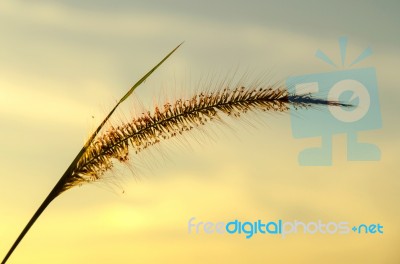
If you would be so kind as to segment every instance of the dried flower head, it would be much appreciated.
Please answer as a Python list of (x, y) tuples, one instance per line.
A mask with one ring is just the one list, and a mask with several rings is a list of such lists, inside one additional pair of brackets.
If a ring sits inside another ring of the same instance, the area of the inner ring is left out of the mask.
[(225, 89), (214, 92), (206, 92), (198, 94), (187, 100), (180, 99), (171, 104), (167, 103), (160, 107), (155, 107), (153, 112), (147, 112), (138, 117), (134, 117), (130, 122), (123, 123), (100, 134), (102, 129), (119, 105), (129, 97), (135, 89), (149, 77), (180, 45), (179, 45), (135, 84), (121, 99), (110, 112), (91, 136), (68, 168), (25, 227), (16, 240), (1, 263), (5, 264), (22, 239), (49, 204), (60, 194), (73, 187), (83, 183), (101, 180), (106, 172), (112, 169), (114, 160), (125, 162), (129, 159), (130, 149), (137, 153), (153, 145), (181, 134), (185, 134), (189, 131), (200, 127), (211, 121), (222, 121), (222, 114), (236, 118), (250, 111), (287, 112), (290, 106), (297, 108), (308, 108), (320, 105), (349, 106), (338, 102), (315, 98), (309, 95), (299, 95), (289, 94), (285, 88), (277, 88), (270, 86), (259, 88), (247, 88), (240, 86), (233, 89)]
[(205, 125), (209, 122), (215, 120), (220, 121), (223, 114), (237, 118), (250, 111), (281, 112), (287, 112), (290, 106), (297, 108), (308, 108), (318, 105), (324, 105), (347, 106), (343, 103), (318, 99), (307, 94), (303, 95), (297, 95), (289, 94), (285, 88), (278, 89), (271, 87), (252, 89), (248, 89), (244, 87), (238, 87), (234, 89), (226, 88), (220, 91), (198, 94), (187, 100), (179, 99), (172, 104), (166, 102), (162, 107), (156, 106), (153, 112), (148, 111), (140, 116), (133, 118), (129, 123), (123, 123), (116, 127), (112, 126), (104, 133), (98, 136), (88, 148), (77, 164), (71, 176), (65, 184), (64, 190), (83, 183), (101, 180), (104, 173), (112, 169), (114, 159), (123, 162), (129, 161), (129, 153), (131, 149), (137, 153), (155, 144), (173, 137), (187, 133), (191, 130)]

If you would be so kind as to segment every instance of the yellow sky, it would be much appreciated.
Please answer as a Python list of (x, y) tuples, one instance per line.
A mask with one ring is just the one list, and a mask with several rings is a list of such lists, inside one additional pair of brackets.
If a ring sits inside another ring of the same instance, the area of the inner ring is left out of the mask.
[[(121, 6), (81, 5), (77, 1), (31, 4), (20, 1), (3, 1), (0, 5), (0, 172), (2, 179), (0, 198), (0, 256), (4, 256), (14, 240), (80, 149), (86, 137), (124, 92), (171, 49), (184, 40), (185, 44), (137, 92), (124, 106), (113, 122), (128, 118), (140, 109), (138, 101), (147, 109), (156, 101), (192, 93), (200, 77), (207, 80), (209, 75), (223, 78), (239, 67), (239, 74), (250, 72), (250, 76), (266, 75), (273, 80), (281, 80), (291, 75), (333, 71), (334, 69), (313, 57), (316, 49), (323, 49), (339, 62), (337, 38), (345, 34), (349, 37), (348, 56), (354, 58), (367, 46), (372, 46), (374, 55), (361, 63), (359, 67), (375, 67), (377, 71), (383, 126), (381, 130), (360, 132), (360, 140), (379, 145), (383, 159), (373, 162), (351, 162), (346, 160), (346, 135), (335, 135), (333, 139), (333, 165), (325, 167), (307, 167), (298, 165), (297, 156), (302, 149), (321, 144), (319, 139), (293, 139), (289, 115), (260, 115), (254, 128), (242, 123), (234, 124), (232, 129), (222, 126), (210, 127), (211, 141), (201, 133), (193, 134), (201, 138), (200, 144), (189, 138), (191, 148), (175, 142), (168, 142), (150, 152), (132, 156), (134, 176), (124, 166), (110, 176), (122, 178), (120, 188), (101, 183), (75, 188), (59, 196), (42, 215), (13, 254), (8, 263), (334, 263), (398, 263), (400, 259), (397, 247), (400, 241), (399, 178), (397, 168), (400, 143), (398, 136), (397, 71), (400, 52), (397, 38), (391, 33), (399, 19), (384, 14), (388, 6), (366, 6), (363, 11), (355, 14), (359, 19), (349, 18), (344, 11), (342, 21), (332, 24), (333, 15), (325, 14), (322, 6), (315, 7), (319, 11), (300, 22), (296, 10), (306, 11), (310, 4), (297, 8), (295, 2), (286, 14), (281, 3), (255, 3), (251, 7), (236, 1), (226, 10), (217, 3), (214, 11), (202, 5), (193, 7), (175, 2), (176, 8), (139, 4), (133, 6), (121, 0)], [(188, 220), (196, 216), (196, 221), (265, 220), (347, 222), (351, 224), (383, 224), (385, 234), (365, 235), (326, 235), (294, 234), (287, 237), (257, 235), (250, 239), (240, 235), (188, 234)], [(363, 15), (371, 12), (377, 16), (378, 25), (366, 21)], [(263, 9), (275, 20), (261, 14)], [(307, 21), (311, 17), (320, 22)]]

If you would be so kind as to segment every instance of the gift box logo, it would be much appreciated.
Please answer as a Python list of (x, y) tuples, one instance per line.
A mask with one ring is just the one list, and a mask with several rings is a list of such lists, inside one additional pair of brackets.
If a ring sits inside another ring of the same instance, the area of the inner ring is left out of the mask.
[[(299, 153), (299, 164), (305, 166), (327, 166), (332, 164), (332, 137), (334, 134), (347, 133), (347, 160), (360, 161), (380, 160), (380, 150), (375, 144), (363, 143), (357, 141), (357, 132), (362, 131), (378, 129), (382, 127), (381, 114), (379, 105), (377, 81), (375, 68), (371, 68), (352, 69), (290, 77), (286, 82), (289, 91), (296, 94), (311, 93), (317, 97), (349, 103), (353, 106), (349, 108), (333, 107), (329, 106), (324, 109), (317, 109), (313, 111), (298, 109), (292, 109), (291, 119), (292, 133), (295, 138), (321, 137), (321, 147), (315, 148), (308, 148)], [(341, 53), (342, 67), (345, 63), (347, 42), (347, 38), (339, 38), (339, 44)], [(350, 64), (350, 67), (363, 60), (372, 54), (371, 49), (367, 48), (361, 55)], [(331, 65), (337, 67), (327, 55), (318, 49), (316, 56)]]

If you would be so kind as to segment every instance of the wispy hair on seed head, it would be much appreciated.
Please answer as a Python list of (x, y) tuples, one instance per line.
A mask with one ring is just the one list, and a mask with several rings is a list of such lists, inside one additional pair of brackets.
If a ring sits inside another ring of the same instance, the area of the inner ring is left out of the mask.
[[(204, 83), (196, 93), (186, 98), (178, 98), (172, 101), (168, 100), (125, 121), (114, 124), (108, 122), (118, 106), (128, 98), (138, 86), (146, 80), (180, 45), (173, 50), (134, 85), (129, 90), (118, 102), (91, 136), (58, 182), (20, 234), (1, 263), (5, 263), (33, 224), (50, 203), (59, 195), (70, 188), (86, 183), (109, 180), (107, 173), (115, 169), (115, 162), (126, 164), (147, 149), (157, 147), (161, 143), (168, 140), (185, 140), (194, 131), (199, 131), (201, 135), (206, 135), (208, 124), (227, 124), (226, 117), (236, 120), (243, 120), (251, 124), (253, 120), (244, 118), (247, 114), (263, 112), (268, 113), (288, 113), (289, 107), (309, 109), (318, 106), (350, 106), (339, 102), (315, 98), (309, 94), (298, 95), (289, 93), (285, 86), (279, 83), (263, 84), (256, 80), (252, 82), (247, 82), (245, 76), (235, 83), (232, 79), (227, 79), (217, 82), (211, 79)], [(102, 129), (107, 122), (109, 129)], [(112, 177), (111, 182), (118, 184)], [(193, 139), (198, 139), (196, 134)]]
[(284, 86), (275, 84), (261, 86), (257, 83), (245, 87), (241, 81), (236, 85), (230, 87), (227, 82), (217, 83), (218, 87), (213, 91), (207, 89), (188, 98), (176, 100), (172, 102), (167, 101), (162, 105), (156, 105), (152, 111), (148, 110), (138, 116), (133, 117), (130, 121), (121, 123), (117, 126), (112, 126), (93, 141), (79, 161), (68, 182), (68, 186), (72, 187), (83, 183), (101, 180), (104, 174), (112, 169), (115, 161), (126, 163), (133, 157), (130, 153), (137, 154), (166, 140), (187, 135), (193, 130), (202, 129), (207, 123), (224, 123), (223, 116), (233, 117), (235, 120), (250, 112), (284, 113), (288, 111), (290, 106), (297, 108), (310, 108), (323, 105), (348, 106), (339, 102), (315, 98), (308, 94), (298, 95), (290, 94)]

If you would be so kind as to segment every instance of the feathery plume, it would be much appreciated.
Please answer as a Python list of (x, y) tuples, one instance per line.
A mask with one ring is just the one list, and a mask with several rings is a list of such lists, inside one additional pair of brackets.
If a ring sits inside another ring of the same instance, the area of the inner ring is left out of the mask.
[(129, 161), (129, 153), (131, 149), (137, 153), (151, 146), (204, 125), (213, 120), (222, 121), (222, 115), (231, 116), (237, 118), (249, 111), (282, 112), (287, 112), (290, 106), (297, 108), (309, 108), (321, 105), (341, 106), (346, 107), (351, 106), (339, 102), (315, 98), (308, 94), (300, 95), (291, 94), (283, 87), (277, 89), (274, 85), (261, 88), (247, 88), (240, 86), (233, 89), (226, 88), (215, 92), (200, 93), (187, 100), (179, 99), (172, 104), (166, 103), (161, 107), (155, 107), (153, 112), (148, 111), (140, 116), (134, 118), (129, 122), (123, 123), (116, 127), (111, 126), (109, 130), (99, 134), (103, 127), (119, 105), (129, 97), (135, 89), (151, 75), (180, 45), (173, 50), (158, 64), (133, 86), (111, 111), (91, 136), (53, 189), (25, 227), (1, 263), (5, 264), (15, 249), (34, 223), (51, 202), (59, 195), (70, 188), (85, 183), (101, 180), (105, 172), (112, 170), (114, 159), (123, 162)]
[(286, 89), (276, 89), (272, 87), (253, 89), (247, 89), (243, 86), (231, 90), (227, 88), (217, 92), (201, 93), (187, 100), (178, 99), (173, 104), (165, 103), (161, 109), (157, 105), (152, 113), (149, 111), (127, 123), (123, 123), (116, 127), (112, 127), (93, 141), (85, 153), (81, 158), (65, 186), (64, 190), (83, 183), (101, 180), (104, 173), (112, 169), (114, 159), (123, 162), (129, 161), (129, 152), (131, 148), (137, 153), (155, 144), (173, 137), (186, 133), (194, 128), (205, 125), (208, 121), (221, 120), (221, 114), (237, 117), (246, 112), (260, 110), (264, 111), (287, 112), (290, 106), (297, 108), (308, 108), (320, 105), (350, 106), (339, 102), (319, 99), (306, 94), (302, 95), (289, 94)]

